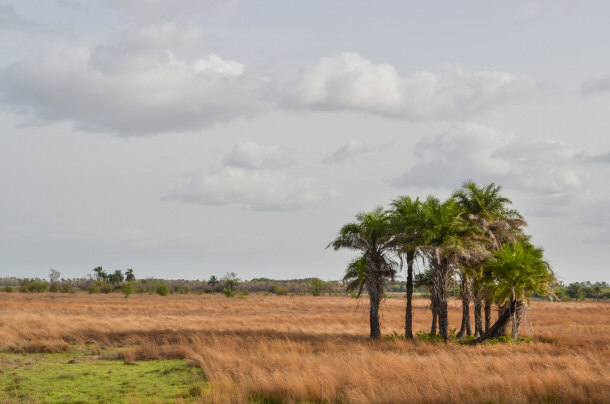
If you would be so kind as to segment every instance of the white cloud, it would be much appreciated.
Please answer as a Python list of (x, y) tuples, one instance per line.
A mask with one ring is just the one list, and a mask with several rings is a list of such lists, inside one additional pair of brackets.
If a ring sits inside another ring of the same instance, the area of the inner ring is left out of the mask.
[(459, 66), (449, 66), (440, 74), (423, 71), (418, 71), (409, 75), (400, 75), (391, 64), (382, 63), (376, 64), (356, 53), (341, 53), (340, 55), (321, 58), (304, 73), (297, 86), (295, 94), (286, 103), (290, 105), (323, 110), (359, 110), (391, 117), (418, 119), (464, 117), (499, 104), (534, 94), (536, 86), (534, 80), (526, 76), (519, 76), (499, 71), (472, 71)]
[[(196, 130), (208, 125), (231, 120), (240, 116), (248, 116), (263, 108), (257, 83), (245, 73), (245, 66), (235, 61), (227, 60), (213, 54), (200, 58), (183, 60), (168, 52), (155, 49), (144, 49), (128, 41), (98, 47), (92, 50), (60, 46), (52, 48), (43, 55), (21, 61), (0, 72), (0, 96), (4, 102), (21, 112), (41, 121), (71, 121), (80, 129), (118, 133), (123, 136), (140, 135), (173, 131)], [(184, 31), (173, 28), (163, 28), (151, 37), (183, 35)]]
[(610, 76), (605, 78), (590, 79), (582, 83), (581, 88), (581, 92), (585, 95), (589, 95), (593, 94), (606, 92), (610, 92)]
[(127, 12), (140, 19), (146, 20), (163, 19), (169, 19), (175, 16), (212, 11), (229, 11), (242, 1), (240, 0), (147, 0), (143, 2), (140, 0), (105, 0), (106, 2), (120, 10)]
[(313, 180), (310, 178), (290, 179), (287, 174), (270, 170), (250, 170), (238, 167), (228, 166), (207, 174), (198, 174), (191, 177), (187, 185), (177, 189), (167, 195), (166, 199), (211, 206), (218, 205), (236, 205), (246, 210), (267, 211), (278, 211), (297, 210), (310, 208), (334, 196), (336, 192), (331, 190), (327, 191), (317, 189)]
[(350, 140), (336, 150), (330, 155), (322, 159), (322, 162), (329, 164), (333, 164), (342, 162), (356, 155), (374, 152), (389, 148), (394, 146), (395, 141), (375, 147), (366, 144), (366, 143), (356, 140)]
[(338, 197), (338, 192), (332, 189), (320, 189), (312, 178), (294, 177), (287, 172), (287, 168), (295, 163), (292, 158), (280, 145), (260, 145), (254, 142), (247, 141), (236, 144), (232, 151), (223, 157), (223, 167), (208, 173), (197, 172), (186, 176), (188, 183), (168, 193), (163, 199), (210, 206), (227, 205), (236, 205), (246, 210), (265, 211), (282, 211), (308, 209), (324, 201)]
[(245, 142), (241, 142), (234, 146), (233, 150), (225, 156), (223, 161), (225, 165), (235, 167), (255, 169), (261, 169), (291, 166), (294, 162), (290, 155), (278, 145), (260, 145), (252, 141)]
[(374, 150), (362, 142), (355, 140), (350, 140), (349, 142), (343, 145), (329, 156), (325, 157), (322, 161), (329, 164), (338, 163), (356, 155), (366, 153)]
[(483, 183), (494, 182), (510, 188), (531, 193), (550, 195), (559, 195), (584, 189), (587, 181), (586, 153), (575, 149), (567, 143), (551, 140), (520, 140), (511, 135), (489, 127), (473, 124), (467, 124), (453, 127), (447, 131), (437, 134), (425, 136), (415, 145), (415, 153), (419, 160), (394, 184), (401, 186), (420, 186), (454, 188), (466, 179), (472, 179)]
[(594, 155), (587, 158), (586, 160), (587, 162), (598, 163), (610, 163), (610, 152), (606, 152), (608, 153), (602, 154)]

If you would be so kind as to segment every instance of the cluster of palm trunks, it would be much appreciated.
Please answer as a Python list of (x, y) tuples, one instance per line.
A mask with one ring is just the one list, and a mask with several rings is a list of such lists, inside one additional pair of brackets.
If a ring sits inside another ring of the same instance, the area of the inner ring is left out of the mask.
[[(512, 202), (501, 194), (502, 188), (493, 183), (482, 187), (468, 180), (447, 199), (443, 201), (431, 195), (424, 200), (403, 195), (391, 202), (389, 209), (377, 208), (370, 212), (356, 214), (356, 220), (343, 226), (335, 240), (328, 245), (336, 250), (345, 248), (357, 251), (361, 254), (348, 265), (344, 279), (350, 290), (357, 291), (359, 295), (366, 291), (370, 300), (370, 338), (380, 338), (379, 307), (384, 294), (384, 281), (395, 277), (399, 269), (406, 265), (407, 279), (407, 300), (405, 318), (405, 336), (413, 339), (412, 318), (412, 298), (414, 283), (429, 288), (433, 317), (431, 333), (438, 332), (445, 341), (449, 338), (447, 303), (451, 288), (458, 276), (463, 307), (462, 324), (457, 336), (471, 335), (469, 303), (474, 300), (475, 343), (509, 334), (509, 324), (512, 338), (517, 338), (520, 322), (531, 294), (552, 296), (552, 287), (555, 277), (548, 263), (544, 260), (542, 248), (532, 245), (524, 231), (526, 223), (519, 211), (510, 208)], [(495, 304), (498, 308), (498, 320), (490, 325), (491, 309)], [(423, 270), (414, 278), (414, 265)]]

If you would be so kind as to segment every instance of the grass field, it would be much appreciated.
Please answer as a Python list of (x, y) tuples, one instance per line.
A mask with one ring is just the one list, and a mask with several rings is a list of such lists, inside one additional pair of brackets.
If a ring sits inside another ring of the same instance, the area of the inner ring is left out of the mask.
[[(138, 362), (153, 359), (183, 359), (202, 375), (205, 386), (187, 398), (200, 402), (343, 402), (347, 403), (442, 402), (610, 402), (610, 304), (603, 302), (558, 303), (534, 302), (520, 333), (533, 337), (532, 343), (467, 346), (456, 343), (407, 342), (399, 340), (368, 341), (367, 302), (346, 297), (251, 295), (244, 299), (228, 298), (222, 295), (134, 295), (127, 299), (120, 295), (0, 293), (0, 341), (4, 364), (0, 376), (4, 382), (4, 401), (19, 400), (19, 386), (11, 382), (16, 367), (7, 365), (10, 358), (52, 358), (78, 353), (82, 361), (116, 359), (110, 362), (131, 372), (163, 361)], [(393, 298), (385, 300), (381, 318), (383, 334), (401, 333), (404, 322), (404, 299)], [(414, 330), (428, 331), (431, 318), (427, 300), (415, 300)], [(456, 300), (450, 303), (450, 328), (459, 327), (461, 308)], [(149, 402), (151, 397), (131, 390), (124, 396), (126, 401)], [(181, 387), (169, 396), (157, 397), (159, 401), (183, 401), (185, 396)], [(19, 380), (27, 380), (35, 369), (20, 369)], [(121, 379), (129, 380), (138, 376), (127, 372)], [(74, 369), (68, 378), (82, 377)], [(170, 384), (170, 371), (161, 379)]]

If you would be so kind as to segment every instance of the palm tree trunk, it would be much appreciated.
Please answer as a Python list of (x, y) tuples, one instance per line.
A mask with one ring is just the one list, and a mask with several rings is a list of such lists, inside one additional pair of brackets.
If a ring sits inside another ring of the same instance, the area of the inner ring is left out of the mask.
[(526, 309), (525, 304), (520, 304), (522, 305), (518, 305), (514, 313), (513, 314), (513, 320), (512, 339), (515, 340), (518, 338), (520, 324)]
[(460, 287), (460, 292), (462, 303), (462, 320), (460, 329), (456, 337), (463, 337), (465, 333), (467, 335), (472, 335), (470, 323), (470, 314), (469, 307), (471, 295), (471, 283), (469, 278), (463, 275), (462, 275)]
[(406, 296), (406, 302), (405, 325), (405, 337), (413, 340), (412, 321), (413, 314), (412, 311), (412, 306), (413, 284), (413, 265), (414, 253), (409, 252), (407, 255), (407, 273)]
[(475, 335), (477, 338), (484, 332), (483, 325), (482, 317), (483, 301), (483, 297), (477, 296), (474, 301)]
[(443, 258), (439, 260), (437, 268), (433, 269), (432, 276), (432, 295), (435, 299), (435, 303), (438, 314), (439, 335), (446, 341), (449, 336), (449, 330), (447, 304), (451, 280), (451, 269), (446, 259)]
[(520, 300), (511, 300), (511, 302), (500, 311), (498, 319), (486, 332), (473, 342), (481, 342), (491, 338), (497, 338), (501, 336), (505, 335), (507, 326), (512, 316), (511, 314), (523, 309), (523, 302)]
[(484, 332), (486, 332), (489, 330), (491, 322), (491, 316), (492, 300), (488, 298), (486, 298), (484, 303), (485, 303), (484, 311), (485, 315), (485, 327)]
[(438, 317), (439, 325), (439, 333), (444, 340), (447, 341), (449, 336), (448, 312), (447, 300), (445, 299), (439, 303)]
[(435, 302), (432, 299), (431, 303), (432, 317), (432, 322), (430, 334), (436, 334), (437, 330), (437, 325), (438, 319), (437, 314), (438, 314)]
[(379, 339), (381, 336), (379, 317), (379, 308), (378, 303), (376, 304), (371, 298), (370, 303), (370, 339)]
[(370, 339), (379, 339), (381, 336), (379, 316), (379, 307), (383, 293), (383, 278), (380, 279), (376, 276), (377, 272), (375, 269), (370, 269), (371, 275), (369, 275), (367, 290), (368, 289), (370, 304)]

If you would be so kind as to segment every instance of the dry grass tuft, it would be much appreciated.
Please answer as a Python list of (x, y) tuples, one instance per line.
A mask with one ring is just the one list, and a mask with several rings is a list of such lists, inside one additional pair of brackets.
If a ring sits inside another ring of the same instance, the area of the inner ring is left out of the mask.
[[(367, 303), (343, 297), (279, 296), (250, 295), (247, 299), (228, 299), (220, 295), (191, 296), (187, 295), (158, 296), (138, 295), (126, 300), (120, 295), (92, 295), (77, 293), (54, 300), (49, 294), (0, 294), (0, 348), (33, 352), (57, 352), (70, 348), (69, 344), (90, 345), (92, 353), (99, 355), (102, 346), (127, 363), (139, 360), (166, 358), (184, 358), (201, 369), (211, 388), (198, 399), (206, 403), (262, 401), (271, 402), (323, 401), (356, 403), (431, 402), (610, 402), (610, 303), (600, 302), (559, 303), (534, 302), (522, 326), (522, 334), (532, 336), (535, 343), (469, 346), (367, 339), (368, 330)], [(382, 333), (402, 332), (404, 317), (404, 299), (386, 299), (382, 316)], [(414, 330), (428, 330), (431, 317), (427, 301), (419, 300), (414, 302)], [(451, 328), (459, 326), (461, 309), (458, 301), (449, 304)]]

